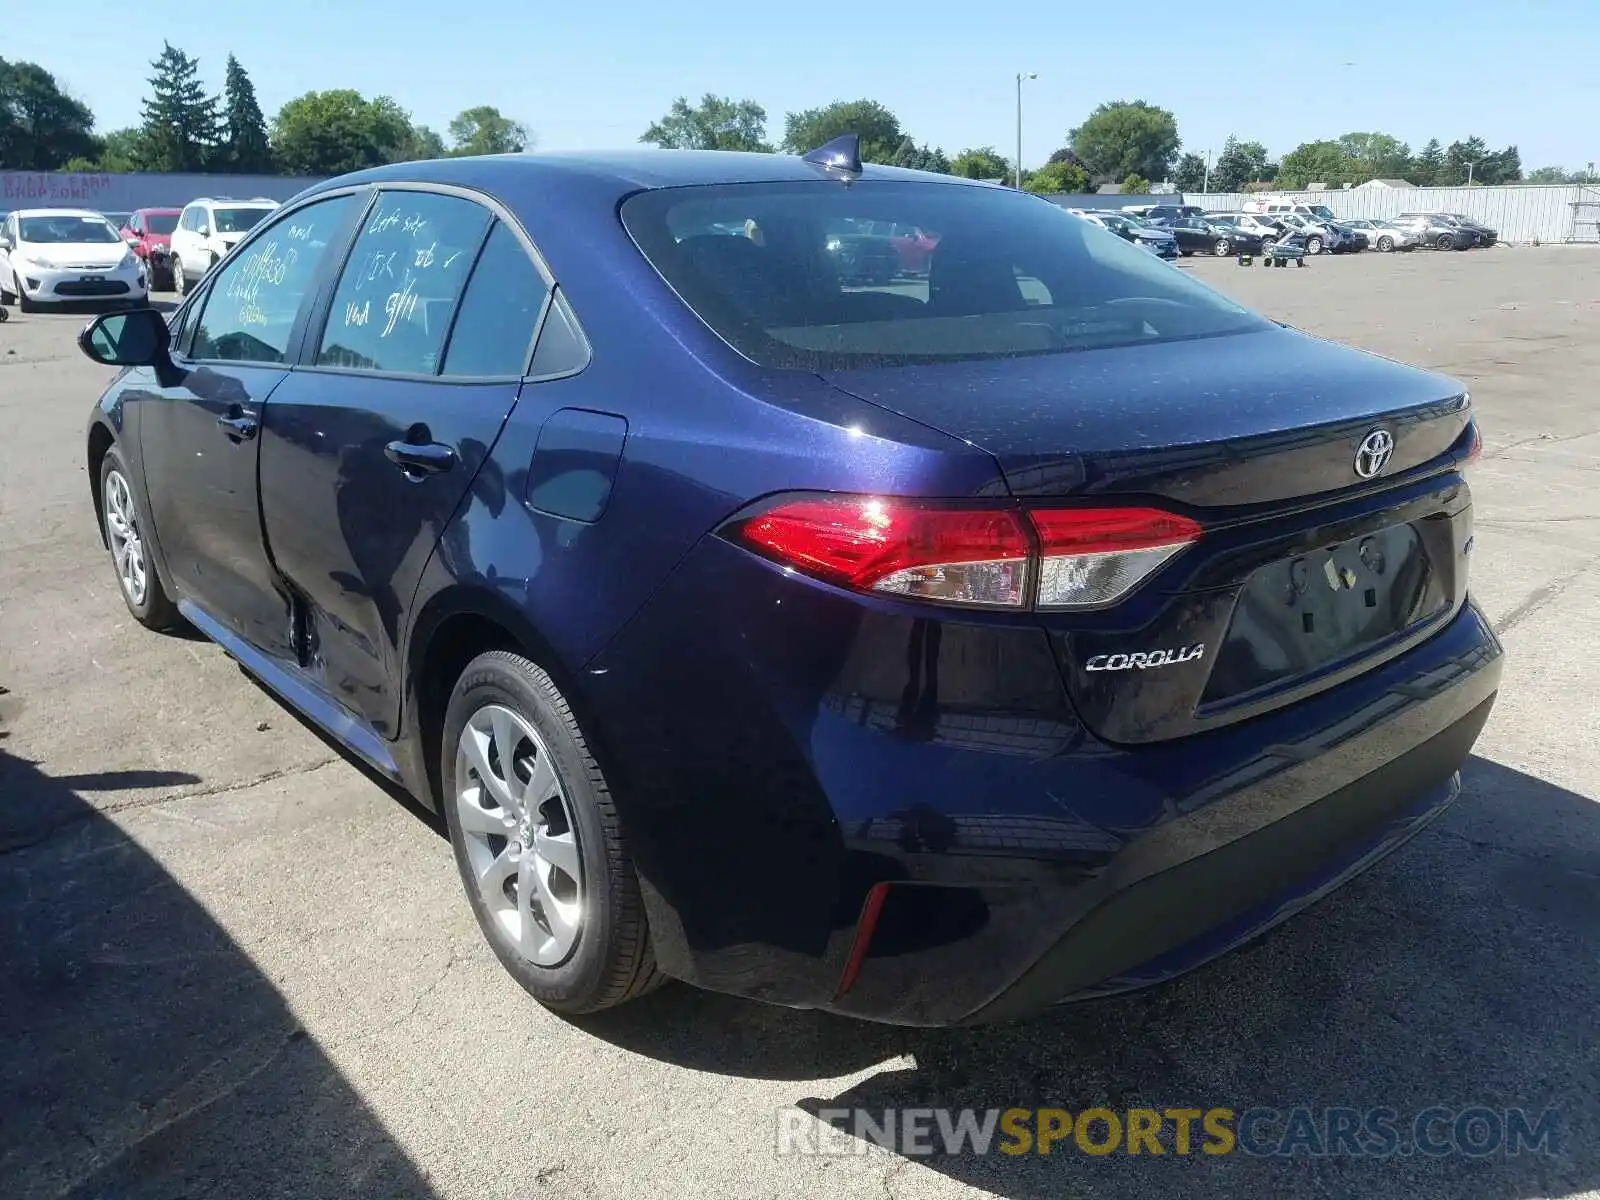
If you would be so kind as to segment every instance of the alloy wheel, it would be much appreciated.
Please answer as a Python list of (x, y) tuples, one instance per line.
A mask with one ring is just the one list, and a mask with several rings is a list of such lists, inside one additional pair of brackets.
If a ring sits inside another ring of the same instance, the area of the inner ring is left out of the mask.
[(1381, 252), (1392, 252), (1394, 249), (1394, 242), (1392, 238), (1384, 235), (1377, 240), (1377, 249)]
[(1314, 255), (1320, 254), (1323, 248), (1323, 241), (1320, 237), (1313, 235), (1307, 239), (1306, 245), (1307, 253)]
[(144, 603), (148, 589), (148, 569), (143, 542), (139, 532), (135, 510), (128, 482), (120, 471), (113, 469), (106, 476), (104, 484), (104, 524), (120, 583), (130, 603), (137, 608)]
[(1219, 238), (1215, 245), (1214, 251), (1217, 257), (1224, 257), (1228, 256), (1231, 250), (1231, 244), (1228, 238)]
[(546, 744), (528, 720), (504, 704), (486, 704), (469, 717), (457, 742), (455, 774), (456, 812), (474, 882), (484, 909), (522, 956), (538, 966), (556, 966), (571, 954), (582, 932), (585, 913), (583, 872), (577, 832), (565, 786)]
[(177, 295), (182, 296), (186, 294), (187, 283), (181, 258), (174, 256), (172, 270), (173, 290)]

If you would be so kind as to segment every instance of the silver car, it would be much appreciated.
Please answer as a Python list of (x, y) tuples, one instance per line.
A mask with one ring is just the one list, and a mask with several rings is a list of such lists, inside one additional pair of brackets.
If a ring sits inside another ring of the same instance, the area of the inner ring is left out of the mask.
[(1413, 230), (1384, 221), (1357, 218), (1341, 221), (1342, 225), (1365, 234), (1372, 249), (1382, 252), (1407, 251), (1414, 250), (1422, 244), (1422, 236)]

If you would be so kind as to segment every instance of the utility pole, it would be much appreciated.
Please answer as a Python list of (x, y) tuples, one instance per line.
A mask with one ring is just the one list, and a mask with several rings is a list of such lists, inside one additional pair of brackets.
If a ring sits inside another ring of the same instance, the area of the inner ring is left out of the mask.
[(1212, 152), (1210, 148), (1206, 150), (1204, 179), (1202, 191), (1209, 195), (1209, 179), (1211, 168)]
[(1472, 186), (1474, 168), (1481, 160), (1468, 162), (1468, 174), (1466, 184), (1468, 187)]
[(1022, 187), (1022, 86), (1024, 79), (1032, 80), (1037, 78), (1037, 72), (1022, 73), (1016, 74), (1016, 149), (1015, 172), (1015, 188), (1020, 191)]

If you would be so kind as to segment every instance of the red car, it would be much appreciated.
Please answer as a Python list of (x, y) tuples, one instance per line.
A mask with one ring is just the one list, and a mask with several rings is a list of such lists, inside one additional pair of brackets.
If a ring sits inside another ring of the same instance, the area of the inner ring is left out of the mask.
[(938, 246), (939, 238), (916, 227), (896, 226), (891, 239), (899, 258), (900, 268), (904, 273), (912, 275), (923, 275), (927, 273), (932, 251)]
[(177, 208), (146, 208), (133, 211), (120, 233), (134, 254), (147, 262), (151, 289), (170, 288), (172, 284), (170, 261), (170, 237), (178, 222), (182, 210)]

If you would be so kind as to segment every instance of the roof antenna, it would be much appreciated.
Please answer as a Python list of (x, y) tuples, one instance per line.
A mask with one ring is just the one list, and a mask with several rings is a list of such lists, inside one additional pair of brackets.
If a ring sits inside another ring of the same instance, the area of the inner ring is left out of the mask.
[(847, 133), (802, 156), (804, 161), (829, 171), (853, 178), (861, 176), (863, 170), (859, 150), (859, 136), (853, 133)]

